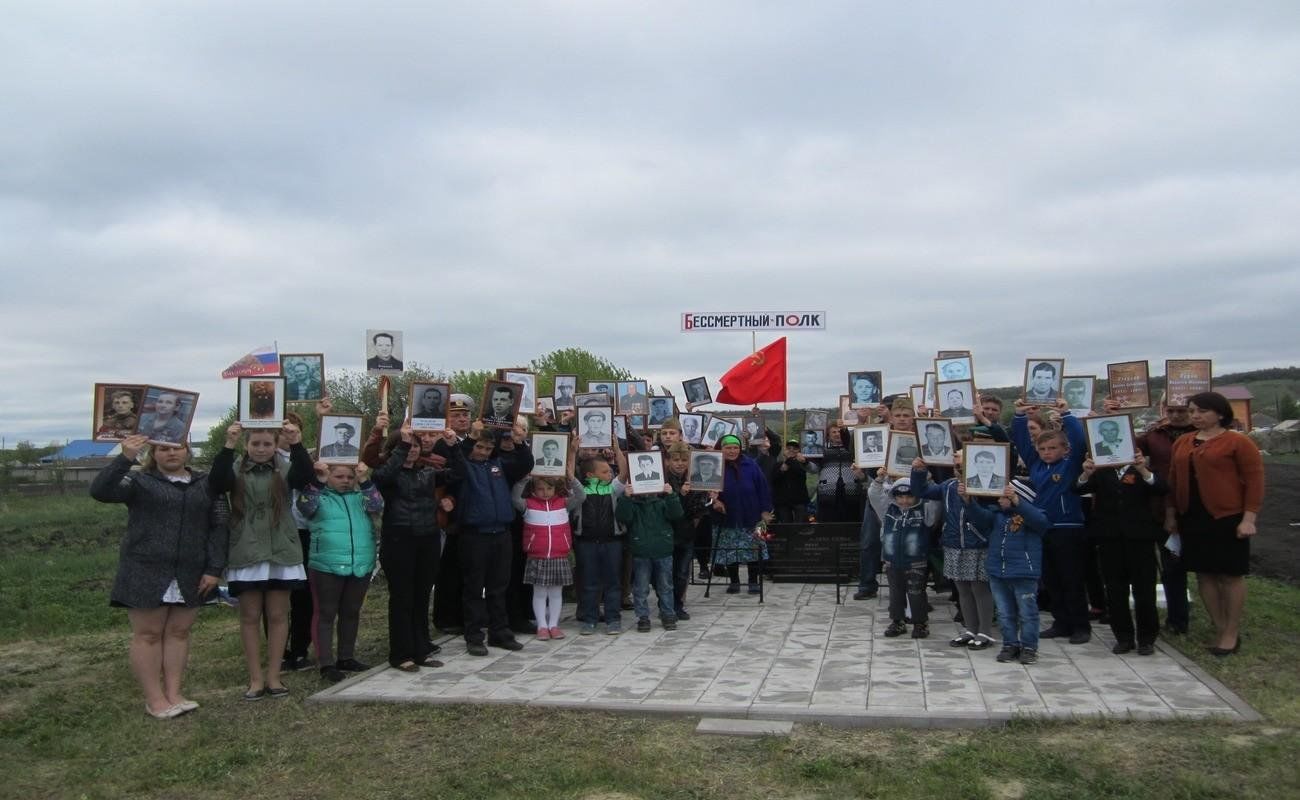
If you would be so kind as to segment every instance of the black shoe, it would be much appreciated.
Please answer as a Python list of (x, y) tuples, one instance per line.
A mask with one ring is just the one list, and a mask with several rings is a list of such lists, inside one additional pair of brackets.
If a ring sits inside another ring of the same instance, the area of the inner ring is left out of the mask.
[(965, 647), (975, 640), (975, 635), (968, 631), (964, 631), (949, 641), (951, 647)]
[(427, 654), (436, 654), (440, 653), (442, 649), (440, 645), (436, 644), (431, 644)]
[(740, 591), (740, 587), (739, 583), (729, 583), (726, 589), (726, 594), (738, 594)]
[(1137, 648), (1137, 653), (1141, 656), (1148, 656), (1153, 655), (1155, 651), (1154, 644), (1149, 642), (1147, 643), (1140, 643)]
[(281, 672), (296, 671), (302, 671), (313, 668), (312, 662), (305, 656), (286, 656), (282, 661), (281, 668)]
[(634, 609), (634, 605), (630, 597), (624, 597), (621, 601), (621, 610), (625, 611)]
[(967, 649), (972, 650), (981, 650), (986, 649), (994, 644), (994, 639), (984, 634), (978, 634), (967, 644)]
[(466, 647), (468, 655), (483, 657), (489, 654), (487, 647), (482, 642), (469, 642)]
[(1112, 654), (1121, 655), (1134, 651), (1135, 645), (1132, 641), (1117, 641), (1112, 648)]
[(1049, 639), (1069, 636), (1067, 632), (1053, 624), (1046, 629), (1040, 632), (1039, 637), (1041, 639)]
[(884, 635), (891, 638), (898, 637), (907, 631), (906, 625), (903, 621), (895, 620), (884, 630)]
[(1028, 648), (1023, 648), (1019, 655), (1019, 663), (1022, 665), (1030, 665), (1036, 663), (1038, 660), (1038, 655), (1037, 650)]
[(1088, 643), (1091, 639), (1091, 634), (1090, 630), (1084, 630), (1080, 631), (1076, 631), (1069, 636), (1069, 644), (1079, 645)]
[(1177, 625), (1166, 623), (1164, 630), (1166, 634), (1173, 635), (1186, 635), (1188, 632), (1188, 627), (1185, 625)]
[(637, 619), (636, 628), (637, 632), (649, 632), (653, 629), (649, 617), (642, 617)]
[(669, 631), (673, 631), (677, 629), (677, 618), (672, 617), (661, 618), (661, 624), (664, 630)]
[(924, 623), (919, 623), (914, 625), (911, 634), (911, 638), (918, 639), (928, 638), (929, 634), (928, 625)]
[(331, 683), (337, 683), (344, 680), (348, 677), (346, 673), (339, 669), (334, 665), (328, 665), (320, 668), (320, 673), (323, 679)]
[(489, 641), (489, 645), (510, 651), (517, 651), (523, 649), (524, 645), (514, 638), (495, 641)]
[(684, 621), (689, 621), (691, 617), (689, 613), (683, 608), (679, 608), (676, 612), (676, 619)]
[(877, 591), (859, 590), (853, 596), (853, 600), (866, 600), (875, 598), (879, 595)]
[(348, 672), (366, 672), (372, 667), (353, 658), (339, 660), (336, 665), (338, 669)]
[(1004, 645), (996, 657), (996, 661), (1003, 663), (1015, 661), (1021, 656), (1021, 648), (1016, 646)]

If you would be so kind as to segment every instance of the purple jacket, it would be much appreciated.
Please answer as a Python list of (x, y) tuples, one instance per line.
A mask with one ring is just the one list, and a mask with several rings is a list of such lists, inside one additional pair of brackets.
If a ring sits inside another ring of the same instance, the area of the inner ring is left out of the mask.
[(772, 511), (772, 500), (770, 488), (761, 468), (752, 458), (742, 454), (734, 461), (724, 461), (724, 487), (719, 496), (726, 508), (722, 515), (724, 527), (751, 528), (757, 525), (763, 513)]

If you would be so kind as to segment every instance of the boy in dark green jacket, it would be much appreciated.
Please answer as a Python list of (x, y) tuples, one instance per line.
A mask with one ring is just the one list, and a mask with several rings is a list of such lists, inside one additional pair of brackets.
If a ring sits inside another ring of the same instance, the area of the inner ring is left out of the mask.
[(649, 632), (651, 628), (648, 604), (649, 583), (653, 580), (658, 602), (661, 622), (665, 630), (675, 630), (676, 622), (672, 572), (674, 529), (673, 523), (685, 515), (679, 495), (667, 482), (659, 493), (632, 495), (630, 484), (627, 490), (629, 497), (617, 505), (615, 511), (616, 518), (628, 528), (633, 566), (633, 602), (638, 632)]

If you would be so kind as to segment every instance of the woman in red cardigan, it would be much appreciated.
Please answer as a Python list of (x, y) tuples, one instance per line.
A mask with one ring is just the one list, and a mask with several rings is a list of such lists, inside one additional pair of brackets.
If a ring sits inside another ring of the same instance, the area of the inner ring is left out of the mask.
[(1248, 436), (1228, 429), (1234, 418), (1230, 404), (1220, 393), (1206, 392), (1189, 397), (1188, 406), (1195, 433), (1182, 436), (1173, 445), (1169, 475), (1172, 492), (1166, 514), (1166, 531), (1180, 536), (1185, 569), (1196, 572), (1200, 594), (1217, 632), (1217, 641), (1208, 650), (1216, 656), (1227, 656), (1240, 650), (1239, 630), (1246, 594), (1244, 577), (1249, 570), (1249, 539), (1256, 534), (1256, 518), (1264, 495), (1264, 471), (1260, 451)]

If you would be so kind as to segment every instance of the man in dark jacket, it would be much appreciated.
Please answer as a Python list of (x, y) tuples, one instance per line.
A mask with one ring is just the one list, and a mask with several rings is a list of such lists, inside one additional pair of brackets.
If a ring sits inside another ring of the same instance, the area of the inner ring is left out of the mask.
[(789, 523), (806, 521), (806, 508), (809, 498), (806, 476), (813, 471), (807, 458), (800, 453), (800, 444), (798, 440), (792, 439), (786, 443), (782, 460), (775, 465), (770, 473), (776, 521), (780, 523)]
[[(1190, 422), (1190, 414), (1186, 407), (1166, 407), (1164, 417), (1156, 425), (1137, 437), (1136, 446), (1147, 454), (1149, 469), (1167, 484), (1173, 445), (1178, 438), (1194, 430)], [(1162, 580), (1166, 601), (1166, 630), (1176, 634), (1187, 634), (1190, 618), (1190, 607), (1187, 590), (1187, 573), (1179, 554), (1171, 551), (1163, 541), (1159, 550)], [(1163, 521), (1165, 501), (1163, 497), (1154, 497), (1152, 501), (1152, 515), (1158, 521)], [(1119, 410), (1116, 403), (1110, 403), (1107, 413)]]

